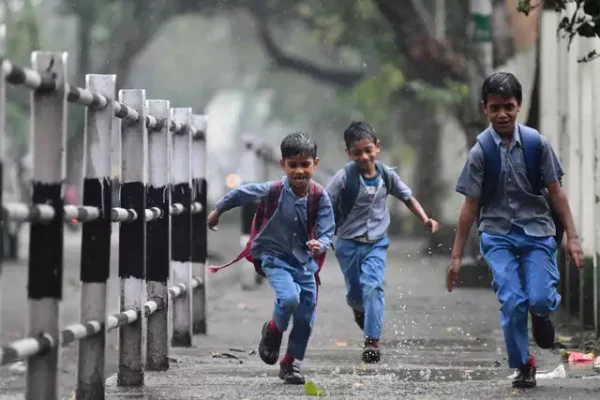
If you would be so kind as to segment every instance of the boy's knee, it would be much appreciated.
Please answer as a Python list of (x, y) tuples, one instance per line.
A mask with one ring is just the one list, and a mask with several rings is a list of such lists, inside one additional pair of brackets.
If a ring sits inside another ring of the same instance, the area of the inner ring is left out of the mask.
[(282, 308), (289, 309), (293, 309), (297, 308), (300, 302), (300, 299), (298, 294), (290, 294), (290, 295), (278, 298), (278, 303)]

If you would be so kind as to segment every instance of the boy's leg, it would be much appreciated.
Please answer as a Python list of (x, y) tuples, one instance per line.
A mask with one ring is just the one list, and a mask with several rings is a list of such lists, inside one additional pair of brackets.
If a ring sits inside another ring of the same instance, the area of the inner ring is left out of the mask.
[(562, 297), (556, 292), (560, 279), (556, 261), (556, 244), (553, 237), (546, 237), (540, 238), (525, 236), (524, 241), (524, 251), (521, 257), (524, 279), (525, 290), (529, 301), (529, 307), (532, 317), (532, 330), (534, 338), (540, 348), (548, 349), (553, 347), (555, 338), (555, 330), (549, 315), (559, 307)]
[(361, 265), (364, 247), (368, 244), (363, 244), (352, 240), (338, 239), (335, 250), (336, 258), (337, 258), (345, 281), (346, 293), (346, 301), (353, 311), (355, 321), (363, 331), (364, 329), (364, 307), (362, 290), (360, 278), (361, 276)]
[(503, 331), (508, 358), (510, 368), (516, 368), (520, 369), (519, 382), (513, 381), (513, 385), (518, 385), (524, 378), (521, 371), (524, 367), (534, 363), (529, 351), (529, 343), (527, 325), (527, 298), (524, 292), (521, 277), (519, 260), (514, 253), (519, 244), (518, 240), (508, 235), (493, 235), (482, 233), (480, 242), (482, 254), (492, 270), (493, 278), (492, 287), (501, 305), (500, 310), (500, 320)]
[(286, 331), (289, 324), (290, 319), (299, 303), (299, 289), (293, 278), (288, 266), (280, 260), (275, 259), (272, 257), (265, 257), (263, 260), (263, 270), (271, 286), (275, 292), (274, 308), (272, 318), (272, 320), (264, 324), (262, 331), (262, 338), (259, 347), (259, 354), (262, 360), (266, 363), (272, 365), (276, 363), (279, 357), (279, 350), (281, 343), (282, 333)]
[(379, 342), (381, 335), (384, 317), (385, 305), (383, 282), (385, 277), (386, 253), (389, 243), (387, 236), (374, 243), (369, 245), (369, 250), (363, 259), (361, 267), (362, 271), (360, 279), (362, 288), (363, 300), (365, 307), (365, 328), (364, 330), (366, 339), (365, 350), (363, 353), (363, 361), (368, 362), (378, 362), (380, 357), (379, 346)]
[(280, 373), (279, 377), (286, 382), (292, 384), (302, 384), (306, 381), (300, 372), (299, 364), (304, 358), (311, 332), (314, 320), (317, 294), (317, 289), (314, 274), (303, 270), (299, 270), (294, 273), (295, 282), (300, 287), (300, 302), (294, 313), (293, 320), (293, 326), (289, 336), (287, 352), (281, 362)]

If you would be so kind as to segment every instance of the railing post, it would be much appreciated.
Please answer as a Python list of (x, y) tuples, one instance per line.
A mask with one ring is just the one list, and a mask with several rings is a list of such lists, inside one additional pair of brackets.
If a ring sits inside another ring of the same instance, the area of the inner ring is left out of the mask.
[[(600, 339), (600, 278), (599, 274), (600, 264), (600, 233), (597, 227), (600, 227), (600, 202), (594, 200), (594, 224), (596, 228), (594, 231), (594, 253), (591, 255), (594, 257), (593, 276), (593, 298), (594, 326), (596, 339)], [(593, 116), (593, 134), (595, 139), (594, 150), (594, 176), (595, 188), (594, 199), (600, 199), (600, 113), (594, 111)], [(600, 105), (600, 70), (597, 68), (593, 68), (592, 77), (593, 75), (593, 83), (592, 87), (593, 105), (595, 111)]]
[(67, 52), (41, 52), (37, 51), (32, 54), (33, 69), (38, 71), (45, 77), (54, 76), (56, 90), (39, 88), (31, 96), (33, 173), (32, 186), (32, 204), (49, 204), (55, 209), (54, 218), (49, 222), (31, 222), (30, 235), (28, 286), (29, 313), (28, 336), (37, 337), (43, 334), (49, 335), (53, 342), (50, 350), (44, 354), (27, 358), (27, 379), (26, 400), (58, 400), (58, 388), (57, 384), (60, 340), (60, 318), (59, 307), (62, 296), (63, 262), (63, 203), (62, 186), (66, 173), (66, 155), (64, 150), (66, 143), (66, 97), (64, 88), (67, 62)]
[(197, 134), (193, 137), (192, 148), (192, 173), (193, 201), (201, 205), (201, 211), (192, 215), (192, 268), (194, 277), (200, 277), (202, 281), (193, 293), (193, 334), (207, 334), (207, 310), (206, 273), (205, 266), (207, 255), (207, 191), (206, 168), (206, 140), (207, 118), (205, 115), (193, 115), (193, 125), (197, 130)]
[[(6, 155), (5, 147), (6, 145), (5, 135), (6, 123), (6, 85), (5, 76), (3, 68), (0, 68), (0, 210), (3, 210), (3, 198), (2, 194), (4, 189), (4, 162)], [(0, 288), (2, 284), (2, 264), (5, 256), (4, 235), (6, 221), (0, 221)], [(0, 59), (3, 59), (6, 51), (6, 24), (0, 24)], [(1, 297), (0, 295), (0, 316), (2, 311)], [(0, 333), (2, 330), (1, 318), (0, 319)]]
[(168, 350), (169, 346), (168, 325), (169, 305), (168, 288), (170, 259), (169, 232), (170, 210), (170, 159), (168, 155), (171, 149), (170, 116), (170, 102), (165, 100), (147, 100), (147, 113), (161, 120), (160, 128), (149, 134), (149, 141), (148, 202), (148, 208), (155, 207), (160, 208), (163, 212), (163, 217), (148, 224), (146, 233), (147, 253), (146, 264), (147, 294), (149, 299), (155, 301), (158, 305), (158, 309), (148, 317), (147, 334), (147, 369), (153, 371), (161, 371), (169, 369)]
[[(112, 189), (111, 170), (111, 142), (114, 113), (112, 103), (109, 101), (105, 108), (97, 109), (86, 107), (85, 144), (84, 160), (85, 174), (83, 185), (83, 205), (95, 207), (101, 210), (101, 217), (94, 221), (84, 223), (82, 229), (81, 264), (80, 277), (82, 283), (81, 306), (81, 319), (83, 323), (95, 321), (100, 323), (100, 333), (79, 341), (78, 378), (76, 400), (91, 400), (104, 399), (106, 332), (105, 328), (107, 297), (107, 283), (110, 273)], [(86, 75), (86, 89), (110, 99), (115, 99), (116, 75)]]
[(119, 275), (121, 286), (120, 311), (141, 310), (135, 322), (119, 327), (119, 364), (117, 386), (141, 386), (144, 382), (144, 355), (145, 351), (144, 306), (146, 296), (145, 283), (146, 241), (146, 225), (145, 220), (148, 146), (148, 137), (145, 118), (145, 90), (119, 90), (119, 101), (139, 113), (139, 120), (134, 123), (123, 120), (121, 124), (122, 146), (122, 185), (120, 191), (120, 199), (121, 207), (135, 210), (138, 219), (130, 223), (120, 224), (119, 245)]
[(184, 285), (186, 289), (180, 296), (173, 299), (173, 322), (172, 343), (173, 347), (188, 347), (192, 345), (192, 316), (191, 265), (191, 184), (191, 166), (190, 162), (191, 144), (191, 133), (189, 128), (192, 114), (192, 108), (173, 108), (171, 116), (174, 121), (186, 126), (173, 136), (172, 174), (172, 203), (182, 203), (184, 209), (182, 213), (172, 218), (172, 230), (171, 235), (172, 251), (171, 258), (172, 277), (174, 285)]

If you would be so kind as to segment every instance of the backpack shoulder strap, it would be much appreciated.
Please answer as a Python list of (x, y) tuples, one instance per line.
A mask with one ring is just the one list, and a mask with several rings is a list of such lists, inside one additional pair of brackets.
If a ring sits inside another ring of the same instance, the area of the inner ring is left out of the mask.
[(323, 188), (317, 183), (311, 180), (307, 201), (307, 226), (310, 239), (316, 239), (317, 234), (316, 229), (320, 201), (323, 193)]
[(274, 182), (267, 196), (263, 201), (265, 201), (264, 214), (262, 217), (262, 221), (265, 222), (269, 220), (274, 214), (278, 206), (279, 199), (282, 191), (283, 185), (282, 179)]
[(500, 152), (489, 128), (477, 136), (477, 141), (482, 149), (484, 158), (484, 170), (482, 186), (482, 192), (480, 200), (481, 204), (489, 199), (493, 193), (494, 188), (497, 186), (501, 170), (501, 157)]
[(379, 161), (376, 161), (376, 167), (379, 174), (384, 182), (384, 183), (386, 187), (386, 192), (388, 195), (391, 191), (393, 185), (392, 176), (390, 173), (389, 169), (386, 165)]
[(541, 193), (542, 185), (541, 172), (540, 168), (541, 162), (541, 135), (537, 130), (523, 125), (518, 125), (519, 133), (523, 149), (524, 160), (526, 167), (528, 180), (529, 180), (535, 194)]
[(344, 217), (349, 214), (353, 206), (360, 189), (360, 181), (358, 169), (354, 162), (348, 162), (344, 167), (345, 172), (346, 176), (346, 181), (344, 189), (340, 199), (341, 212)]

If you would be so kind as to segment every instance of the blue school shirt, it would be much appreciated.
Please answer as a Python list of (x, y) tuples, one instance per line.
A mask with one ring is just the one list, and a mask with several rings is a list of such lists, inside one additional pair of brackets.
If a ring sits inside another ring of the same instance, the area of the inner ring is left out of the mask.
[[(307, 206), (308, 194), (299, 199), (293, 192), (286, 177), (284, 176), (281, 194), (276, 211), (253, 241), (251, 249), (253, 257), (257, 259), (265, 255), (272, 255), (293, 266), (303, 268), (316, 273), (317, 265), (306, 244), (310, 240), (307, 225)], [(275, 182), (265, 182), (244, 184), (231, 191), (218, 202), (216, 206), (217, 211), (221, 214), (231, 209), (266, 197), (273, 186)], [(328, 194), (324, 191), (320, 199), (316, 225), (316, 239), (321, 243), (321, 253), (328, 249), (335, 231), (335, 223), (333, 210)]]
[[(379, 175), (374, 178), (366, 179), (360, 176), (360, 189), (352, 209), (346, 219), (338, 228), (338, 238), (349, 239), (359, 238), (374, 241), (386, 236), (390, 221), (390, 214), (386, 204), (387, 196), (387, 190), (382, 179)], [(390, 194), (402, 201), (407, 201), (412, 195), (412, 191), (400, 178), (396, 172), (387, 166), (385, 166), (390, 174), (392, 183)], [(332, 204), (336, 204), (346, 183), (346, 171), (342, 168), (333, 177), (325, 189), (328, 194)]]
[[(501, 170), (500, 177), (493, 195), (482, 208), (480, 222), (479, 231), (497, 235), (505, 235), (509, 233), (513, 225), (522, 228), (526, 234), (536, 237), (554, 236), (556, 231), (548, 203), (542, 195), (533, 194), (533, 189), (527, 177), (527, 171), (518, 127), (516, 127), (508, 149), (502, 143), (502, 138), (490, 127), (495, 143), (499, 147), (501, 155)], [(466, 163), (458, 179), (456, 187), (457, 192), (469, 197), (479, 198), (482, 193), (482, 187), (484, 168), (484, 152), (477, 142), (471, 149)], [(542, 134), (541, 139), (541, 178), (546, 185), (551, 184), (562, 178), (563, 174), (562, 167), (558, 158), (547, 139)]]

